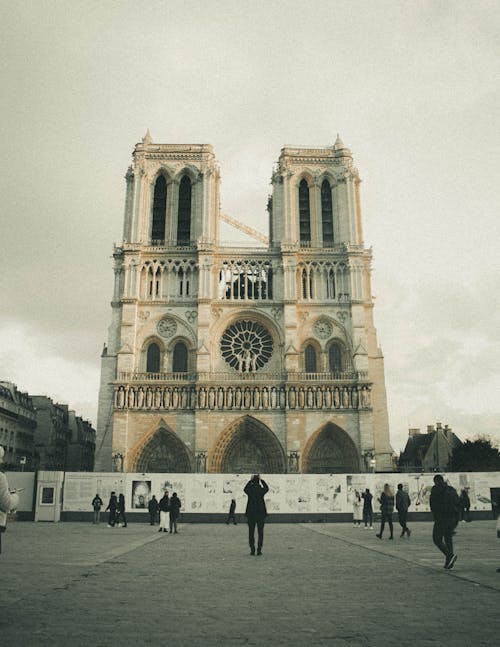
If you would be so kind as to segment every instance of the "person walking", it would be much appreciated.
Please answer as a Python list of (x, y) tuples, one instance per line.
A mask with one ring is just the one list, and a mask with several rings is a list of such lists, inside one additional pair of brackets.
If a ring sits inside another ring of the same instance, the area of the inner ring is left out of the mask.
[(390, 531), (390, 535), (389, 539), (393, 541), (393, 520), (392, 516), (394, 509), (394, 496), (390, 485), (386, 483), (379, 499), (381, 514), (381, 523), (380, 532), (376, 536), (377, 538), (382, 539), (385, 523), (388, 523)]
[(167, 533), (169, 525), (169, 519), (170, 499), (168, 495), (168, 490), (165, 490), (163, 497), (159, 500), (160, 522), (160, 527), (158, 532), (163, 532)]
[(245, 514), (247, 518), (249, 533), (249, 543), (251, 555), (255, 555), (255, 526), (257, 525), (258, 534), (257, 555), (262, 555), (262, 551), (264, 535), (264, 526), (267, 513), (264, 497), (270, 489), (262, 478), (256, 473), (245, 486), (244, 491), (248, 498)]
[(176, 492), (174, 492), (170, 500), (169, 523), (170, 530), (170, 534), (172, 534), (172, 529), (174, 529), (174, 534), (177, 534), (177, 521), (179, 517), (180, 513), (180, 509), (182, 506), (181, 501), (178, 497)]
[(354, 494), (353, 507), (353, 522), (354, 526), (360, 526), (363, 518), (363, 501), (359, 492), (356, 490)]
[(99, 524), (100, 522), (100, 512), (103, 505), (103, 502), (99, 495), (97, 493), (91, 503), (94, 512), (93, 513), (93, 524)]
[(373, 496), (368, 488), (366, 488), (364, 493), (362, 493), (363, 505), (363, 520), (365, 529), (373, 529), (373, 513), (372, 502)]
[(116, 518), (118, 506), (118, 501), (116, 495), (114, 491), (112, 491), (110, 497), (108, 505), (104, 511), (109, 511), (108, 523), (108, 527), (114, 527), (116, 522)]
[(453, 551), (453, 543), (452, 536), (458, 521), (459, 506), (460, 504), (458, 495), (455, 489), (451, 486), (446, 484), (442, 475), (436, 473), (430, 496), (430, 507), (434, 518), (433, 535), (433, 542), (436, 546), (445, 556), (444, 568), (450, 570), (452, 569), (456, 562), (457, 556)]
[(150, 525), (154, 526), (158, 517), (159, 505), (155, 495), (153, 495), (151, 500), (148, 503), (148, 508), (150, 519)]
[(404, 537), (405, 533), (409, 539), (411, 533), (410, 529), (407, 526), (407, 520), (408, 510), (411, 502), (409, 496), (407, 492), (403, 490), (403, 486), (400, 482), (397, 487), (396, 500), (396, 508), (398, 512), (398, 520), (402, 530), (400, 537)]
[(229, 509), (228, 517), (226, 523), (227, 524), (229, 524), (231, 520), (235, 526), (237, 524), (235, 516), (236, 504), (236, 500), (233, 498), (231, 501)]
[(471, 522), (470, 512), (470, 508), (471, 502), (466, 488), (462, 488), (460, 496), (460, 520), (464, 522)]
[(120, 493), (118, 500), (118, 513), (116, 517), (116, 522), (118, 526), (127, 527), (127, 523), (125, 515), (125, 498), (123, 494), (124, 493)]
[(2, 533), (6, 531), (7, 519), (7, 514), (14, 511), (17, 507), (19, 503), (18, 490), (14, 489), (10, 491), (7, 478), (1, 468), (4, 462), (5, 450), (3, 446), (0, 446), (0, 554), (2, 551), (2, 546), (1, 541)]

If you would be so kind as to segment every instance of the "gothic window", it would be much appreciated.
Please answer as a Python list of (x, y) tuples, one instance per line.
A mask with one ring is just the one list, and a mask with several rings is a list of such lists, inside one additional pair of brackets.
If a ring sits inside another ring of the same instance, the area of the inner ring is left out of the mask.
[(340, 346), (337, 344), (332, 344), (329, 349), (329, 367), (331, 373), (337, 373), (342, 371), (342, 355)]
[(301, 277), (302, 281), (302, 295), (303, 299), (311, 299), (314, 297), (313, 282), (313, 276), (314, 272), (311, 268), (308, 273), (307, 269), (303, 269)]
[(222, 336), (221, 341), (221, 352), (224, 359), (231, 367), (241, 372), (252, 372), (261, 368), (268, 362), (272, 355), (273, 349), (273, 341), (268, 331), (259, 322), (241, 320), (228, 327)]
[(321, 189), (322, 226), (323, 244), (326, 246), (333, 244), (334, 240), (333, 233), (333, 218), (332, 195), (331, 188), (329, 182), (325, 179), (322, 184)]
[(177, 242), (179, 244), (185, 244), (190, 241), (191, 233), (191, 212), (192, 192), (191, 181), (188, 176), (183, 176), (180, 183), (179, 188), (178, 213)]
[(305, 373), (316, 373), (317, 371), (316, 351), (312, 345), (308, 345), (305, 350)]
[(185, 275), (183, 269), (179, 269), (178, 273), (179, 291), (179, 296), (184, 296), (185, 294)]
[(158, 345), (153, 342), (148, 346), (147, 353), (147, 361), (146, 372), (151, 373), (156, 373), (160, 372), (160, 349)]
[(154, 191), (152, 226), (152, 232), (151, 234), (152, 242), (164, 243), (165, 237), (166, 209), (167, 186), (165, 176), (160, 175), (156, 181)]
[(336, 295), (335, 276), (334, 270), (330, 269), (327, 274), (326, 295), (328, 299), (334, 299)]
[(188, 353), (186, 345), (182, 341), (175, 344), (173, 352), (173, 367), (172, 369), (174, 373), (183, 373), (187, 372), (188, 368), (187, 367)]
[(306, 180), (302, 179), (299, 185), (299, 218), (300, 242), (310, 242), (311, 240), (310, 208), (309, 193), (309, 188)]

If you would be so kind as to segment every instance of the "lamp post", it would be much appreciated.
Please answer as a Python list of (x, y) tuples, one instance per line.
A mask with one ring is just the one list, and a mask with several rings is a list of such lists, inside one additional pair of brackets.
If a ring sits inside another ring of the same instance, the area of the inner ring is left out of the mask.
[(375, 472), (376, 461), (374, 457), (373, 456), (370, 460), (370, 465), (372, 473), (376, 473)]

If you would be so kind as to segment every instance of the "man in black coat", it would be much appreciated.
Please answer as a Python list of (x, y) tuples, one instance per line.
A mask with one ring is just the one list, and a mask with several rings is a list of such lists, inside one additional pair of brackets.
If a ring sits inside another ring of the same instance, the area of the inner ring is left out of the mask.
[(255, 555), (255, 527), (257, 524), (258, 536), (257, 555), (262, 555), (262, 551), (264, 532), (264, 525), (267, 512), (264, 497), (269, 489), (264, 480), (258, 475), (254, 475), (244, 488), (244, 491), (248, 498), (245, 514), (247, 518), (249, 533), (249, 543), (251, 555)]
[(433, 537), (433, 542), (437, 547), (445, 556), (445, 561), (444, 568), (449, 570), (453, 568), (457, 558), (453, 551), (453, 545), (452, 536), (458, 521), (458, 517), (459, 499), (456, 490), (445, 482), (442, 475), (438, 474), (434, 476), (434, 485), (431, 491), (430, 500), (430, 507), (434, 518)]

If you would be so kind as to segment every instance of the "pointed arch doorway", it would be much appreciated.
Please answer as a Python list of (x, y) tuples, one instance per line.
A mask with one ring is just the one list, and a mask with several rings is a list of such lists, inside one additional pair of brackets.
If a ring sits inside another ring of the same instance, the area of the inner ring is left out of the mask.
[(134, 465), (134, 471), (148, 473), (188, 473), (192, 471), (190, 458), (186, 446), (173, 432), (161, 426), (149, 439), (138, 452)]
[(211, 463), (211, 471), (217, 473), (284, 473), (286, 469), (286, 463), (284, 451), (277, 437), (267, 426), (250, 416), (246, 416), (236, 421), (222, 433), (214, 452)]
[(302, 473), (345, 473), (360, 472), (359, 454), (354, 443), (346, 432), (339, 427), (332, 423), (328, 423), (312, 435), (309, 439), (304, 450), (302, 461)]

